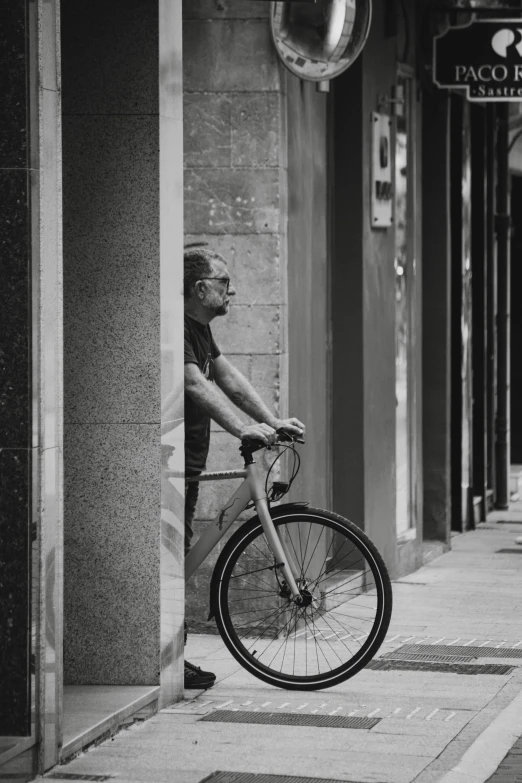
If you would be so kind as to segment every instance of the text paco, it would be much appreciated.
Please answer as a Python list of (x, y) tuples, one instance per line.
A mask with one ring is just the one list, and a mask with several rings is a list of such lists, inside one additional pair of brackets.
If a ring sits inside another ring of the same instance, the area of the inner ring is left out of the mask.
[(522, 64), (513, 65), (510, 70), (506, 64), (498, 64), (494, 65), (484, 64), (476, 67), (469, 65), (455, 65), (455, 82), (459, 84), (470, 84), (512, 81), (516, 82), (522, 80)]

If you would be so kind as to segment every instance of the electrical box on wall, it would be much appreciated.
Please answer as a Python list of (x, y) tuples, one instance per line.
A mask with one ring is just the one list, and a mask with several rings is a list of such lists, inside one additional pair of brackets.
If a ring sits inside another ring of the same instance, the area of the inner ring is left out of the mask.
[(372, 228), (386, 228), (391, 226), (393, 222), (393, 192), (391, 154), (391, 119), (389, 115), (373, 111), (371, 119), (372, 147), (371, 164), (371, 222)]

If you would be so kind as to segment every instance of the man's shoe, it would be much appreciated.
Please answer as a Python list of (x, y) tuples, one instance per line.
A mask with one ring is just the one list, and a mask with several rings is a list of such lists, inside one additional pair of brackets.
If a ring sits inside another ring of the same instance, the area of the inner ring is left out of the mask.
[(204, 671), (199, 667), (186, 661), (184, 663), (184, 689), (206, 689), (214, 685), (217, 676), (212, 672)]

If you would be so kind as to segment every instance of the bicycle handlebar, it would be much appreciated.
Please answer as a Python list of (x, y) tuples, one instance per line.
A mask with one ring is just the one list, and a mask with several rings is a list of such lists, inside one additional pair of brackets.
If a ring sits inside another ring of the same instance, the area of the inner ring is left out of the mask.
[(271, 446), (284, 445), (289, 442), (304, 443), (306, 442), (303, 438), (295, 437), (287, 433), (283, 430), (277, 430), (278, 440), (273, 444), (268, 444), (258, 439), (248, 438), (242, 438), (241, 440), (242, 446), (247, 448), (251, 451), (256, 451), (262, 448), (270, 448)]
[(305, 439), (293, 436), (283, 431), (277, 430), (278, 437), (278, 441), (274, 445), (281, 443), (290, 442), (305, 443)]

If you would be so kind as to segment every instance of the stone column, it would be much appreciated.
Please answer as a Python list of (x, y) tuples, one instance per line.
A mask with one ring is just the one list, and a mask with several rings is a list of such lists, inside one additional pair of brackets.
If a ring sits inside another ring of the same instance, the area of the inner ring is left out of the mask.
[[(2, 383), (0, 387), (0, 603), (3, 608), (0, 630), (1, 661), (0, 666), (0, 734), (27, 738), (9, 752), (13, 758), (6, 763), (1, 755), (2, 777), (42, 771), (57, 763), (60, 736), (61, 688), (61, 601), (62, 523), (60, 490), (62, 457), (61, 338), (61, 198), (59, 4), (57, 0), (30, 2), (15, 0), (0, 4), (0, 68), (4, 106), (0, 126), (0, 184), (3, 219), (0, 234), (2, 265), (0, 345)], [(31, 700), (36, 701), (37, 711), (31, 720)], [(31, 694), (31, 680), (40, 688)], [(37, 751), (29, 746), (39, 739)]]
[(65, 428), (65, 591), (64, 676), (66, 684), (160, 684), (160, 668), (164, 668), (164, 703), (181, 692), (179, 665), (183, 567), (176, 544), (176, 521), (164, 519), (160, 562), (161, 483), (160, 442), (162, 347), (164, 390), (182, 380), (181, 345), (182, 308), (181, 303), (181, 49), (180, 2), (72, 0), (63, 9), (64, 272)]
[(31, 546), (32, 421), (31, 330), (31, 178), (30, 117), (27, 96), (29, 80), (29, 59), (25, 44), (29, 34), (26, 1), (20, 0), (0, 7), (0, 71), (2, 75), (2, 118), (0, 142), (0, 199), (2, 206), (0, 241), (2, 260), (2, 284), (0, 288), (0, 366), (2, 373), (0, 397), (0, 604), (3, 608), (0, 624), (0, 643), (2, 650), (0, 669), (0, 736), (30, 736), (29, 630), (27, 620), (30, 609), (30, 583), (29, 554)]
[(422, 372), (423, 411), (424, 538), (449, 543), (451, 509), (450, 445), (451, 321), (451, 307), (449, 195), (449, 105), (447, 96), (439, 92), (425, 91), (423, 98), (423, 237), (422, 250), (424, 262), (423, 273), (423, 364)]

